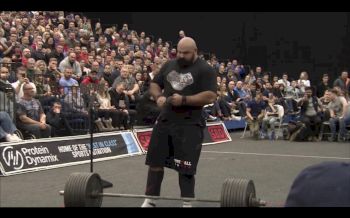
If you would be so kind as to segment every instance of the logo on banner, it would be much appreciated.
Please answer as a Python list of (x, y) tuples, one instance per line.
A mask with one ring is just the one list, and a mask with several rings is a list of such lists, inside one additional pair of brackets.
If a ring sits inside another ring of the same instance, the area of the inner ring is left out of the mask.
[(209, 126), (207, 127), (208, 129), (209, 134), (213, 142), (223, 141), (228, 140), (228, 138), (222, 125), (212, 125), (214, 126)]
[(148, 147), (150, 142), (152, 132), (150, 131), (147, 131), (143, 132), (137, 132), (137, 136), (140, 143), (143, 149), (147, 150)]
[(8, 146), (3, 149), (2, 156), (3, 159), (5, 164), (10, 167), (12, 166), (15, 170), (19, 170), (23, 168), (24, 164), (24, 159), (22, 153), (18, 150), (14, 150), (12, 146)]
[(97, 135), (92, 145), (90, 143), (90, 139), (86, 136), (82, 136), (78, 138), (63, 140), (60, 138), (48, 140), (35, 140), (13, 145), (6, 145), (0, 146), (0, 170), (3, 175), (8, 175), (21, 173), (26, 171), (41, 170), (85, 163), (90, 162), (91, 150), (91, 146), (93, 149), (93, 156), (96, 161), (100, 161), (138, 154), (143, 154), (131, 131), (121, 133), (105, 135)]

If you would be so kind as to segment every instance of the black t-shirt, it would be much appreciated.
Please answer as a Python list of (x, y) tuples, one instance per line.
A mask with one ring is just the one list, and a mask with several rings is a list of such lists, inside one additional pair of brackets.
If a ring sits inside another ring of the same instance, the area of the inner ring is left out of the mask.
[(258, 117), (258, 116), (261, 112), (263, 110), (266, 108), (266, 103), (263, 101), (257, 102), (255, 99), (253, 100), (249, 102), (248, 101), (247, 108), (249, 108), (252, 110), (250, 111), (251, 115), (255, 118)]
[[(216, 75), (215, 70), (204, 61), (198, 58), (193, 65), (183, 68), (179, 66), (176, 60), (172, 60), (168, 62), (161, 68), (159, 73), (154, 78), (152, 82), (157, 83), (164, 91), (164, 96), (168, 97), (176, 93), (180, 95), (188, 96), (195, 95), (201, 92), (208, 91), (216, 92), (217, 88), (216, 81)], [(175, 107), (168, 103), (167, 103), (159, 116), (161, 120), (168, 120), (172, 122), (184, 124), (204, 124), (204, 119), (201, 115), (202, 110), (202, 106), (183, 106)]]

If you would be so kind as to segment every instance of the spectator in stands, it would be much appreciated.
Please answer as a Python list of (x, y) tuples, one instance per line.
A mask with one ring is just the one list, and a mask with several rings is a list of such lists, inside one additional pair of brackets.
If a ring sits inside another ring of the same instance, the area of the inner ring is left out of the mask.
[(95, 84), (95, 85), (99, 84), (100, 80), (98, 79), (97, 72), (93, 70), (92, 70), (87, 77), (85, 77), (81, 83), (82, 84), (86, 85)]
[(148, 91), (146, 91), (142, 97), (140, 99), (136, 107), (137, 115), (137, 125), (154, 125), (160, 113), (160, 109), (157, 105), (155, 101)]
[(32, 82), (34, 81), (35, 73), (35, 63), (36, 63), (34, 59), (33, 58), (29, 58), (26, 65), (27, 70), (26, 71), (27, 78)]
[(80, 56), (79, 54), (80, 60), (78, 61), (84, 60), (86, 64), (88, 61), (88, 57), (89, 53), (88, 55), (88, 50), (86, 46), (82, 46), (81, 49)]
[(138, 97), (137, 94), (139, 90), (139, 86), (136, 81), (134, 77), (130, 76), (128, 70), (128, 66), (123, 66), (121, 70), (121, 75), (115, 79), (115, 80), (112, 86), (114, 90), (116, 88), (116, 84), (119, 83), (123, 82), (125, 84), (125, 88), (124, 92), (128, 97), (130, 101), (130, 103), (135, 104), (137, 100)]
[[(275, 105), (275, 97), (272, 95), (270, 95), (268, 101), (268, 103), (266, 107), (266, 112), (264, 117), (262, 121), (262, 134), (261, 138), (263, 139), (267, 136), (268, 136), (270, 140), (276, 139), (275, 138), (275, 124), (278, 119), (278, 111)], [(270, 127), (272, 133), (268, 134), (268, 127)]]
[(258, 78), (262, 78), (263, 76), (262, 67), (258, 66), (255, 68), (255, 77)]
[(49, 64), (45, 74), (44, 75), (45, 78), (49, 78), (50, 80), (50, 82), (58, 82), (60, 78), (64, 76), (58, 69), (57, 64), (57, 60), (56, 58), (52, 58), (49, 60)]
[(51, 126), (46, 123), (46, 117), (39, 101), (33, 98), (35, 94), (34, 88), (31, 84), (25, 83), (23, 86), (23, 90), (24, 94), (22, 98), (18, 102), (17, 114), (18, 120), (18, 128), (29, 132), (33, 134), (37, 138), (45, 138), (51, 136)]
[(64, 87), (64, 94), (68, 94), (68, 93), (70, 89), (73, 85), (78, 85), (78, 81), (72, 78), (73, 70), (71, 67), (66, 67), (64, 71), (64, 76), (59, 80), (59, 84), (63, 89)]
[(265, 86), (266, 83), (271, 83), (270, 80), (270, 74), (268, 73), (264, 73), (262, 80), (262, 82)]
[(14, 100), (15, 91), (12, 86), (10, 82), (8, 81), (9, 75), (9, 70), (5, 67), (1, 67), (0, 70), (0, 105), (1, 111), (5, 111), (9, 113), (11, 117), (14, 117), (14, 104), (15, 98)]
[(24, 48), (22, 51), (22, 55), (21, 59), (22, 65), (26, 66), (28, 62), (28, 59), (31, 58), (31, 52), (29, 48)]
[(185, 32), (182, 30), (180, 30), (179, 33), (179, 40), (180, 40), (185, 37), (186, 37)]
[(43, 43), (43, 48), (53, 50), (55, 49), (55, 45), (54, 38), (49, 35), (49, 32), (48, 35), (49, 37), (46, 39), (44, 45)]
[(123, 26), (119, 33), (120, 36), (121, 34), (122, 38), (126, 38), (127, 35), (131, 33), (130, 32), (128, 28), (128, 24), (123, 24)]
[(305, 88), (307, 87), (310, 87), (311, 85), (309, 78), (308, 80), (308, 75), (306, 71), (302, 71), (300, 75), (298, 82), (297, 80), (298, 86), (302, 94), (306, 93), (305, 92)]
[(79, 45), (79, 42), (76, 38), (76, 33), (74, 32), (70, 32), (68, 35), (68, 39), (65, 41), (66, 45), (70, 48), (74, 48), (74, 47)]
[(74, 52), (70, 52), (68, 56), (64, 59), (62, 61), (59, 65), (59, 70), (62, 72), (64, 72), (66, 68), (70, 67), (71, 68), (73, 73), (72, 76), (72, 77), (78, 81), (79, 81), (82, 75), (81, 69), (80, 65), (78, 61), (76, 61), (76, 55)]
[(36, 93), (36, 87), (34, 83), (30, 82), (31, 81), (27, 78), (26, 69), (25, 67), (21, 67), (17, 68), (17, 74), (16, 72), (17, 81), (13, 83), (12, 84), (12, 85), (15, 90), (16, 95), (16, 99), (17, 101), (21, 99), (22, 98), (24, 94), (23, 89), (24, 84), (30, 84), (33, 88), (34, 93)]
[(42, 60), (46, 61), (47, 60), (46, 55), (44, 52), (43, 47), (43, 42), (41, 41), (40, 40), (37, 44), (36, 49), (32, 52), (32, 56), (36, 61), (38, 60)]
[(305, 124), (308, 131), (307, 135), (308, 135), (310, 141), (317, 141), (321, 123), (321, 119), (320, 115), (322, 103), (319, 100), (313, 93), (313, 91), (311, 87), (305, 87), (305, 93), (303, 98), (299, 100), (298, 105), (301, 106), (301, 121)]
[(217, 71), (217, 76), (221, 78), (222, 79), (227, 77), (227, 72), (225, 70), (225, 66), (221, 65), (219, 68), (218, 73)]
[(51, 109), (50, 109), (46, 115), (47, 115), (47, 123), (51, 126), (52, 130), (52, 137), (65, 136), (69, 136), (74, 135), (74, 131), (70, 125), (68, 121), (66, 116), (62, 112), (62, 106), (60, 102), (54, 102)]
[(109, 87), (112, 87), (114, 81), (119, 75), (120, 77), (120, 72), (118, 71), (113, 71), (112, 73), (112, 69), (111, 65), (105, 65), (103, 75), (102, 73), (102, 78), (106, 81), (108, 82)]
[(91, 71), (96, 71), (98, 74), (99, 79), (102, 75), (104, 70), (104, 68), (100, 66), (99, 62), (95, 61), (92, 62)]
[(249, 127), (250, 131), (253, 133), (253, 137), (258, 140), (260, 126), (264, 117), (266, 105), (262, 97), (263, 96), (261, 92), (256, 92), (256, 96), (253, 100), (248, 102), (246, 110), (247, 120)]
[(321, 98), (324, 94), (326, 90), (330, 89), (329, 81), (329, 77), (328, 74), (323, 74), (322, 81), (318, 84), (316, 92), (316, 96), (319, 98)]
[(286, 114), (287, 113), (293, 113), (298, 111), (298, 108), (297, 103), (300, 98), (301, 94), (299, 89), (297, 87), (297, 81), (293, 80), (291, 83), (291, 86), (286, 87), (285, 90), (285, 95), (284, 97), (286, 102), (287, 108)]
[(11, 119), (11, 118), (8, 113), (4, 111), (0, 111), (0, 139), (5, 139), (5, 141), (10, 142), (15, 142), (22, 141), (15, 133), (17, 130), (16, 126), (14, 124)]
[[(119, 120), (121, 121), (124, 127), (124, 129), (128, 129), (130, 128), (130, 124), (133, 125), (135, 118), (136, 112), (135, 110), (131, 110), (130, 107), (129, 98), (127, 94), (125, 94), (126, 86), (126, 84), (122, 82), (118, 82), (115, 84), (115, 88), (112, 88), (109, 92), (109, 93), (111, 97), (111, 105), (115, 107), (118, 111), (122, 112)], [(127, 121), (130, 119), (130, 122)]]
[(9, 72), (9, 76), (8, 79), (10, 83), (12, 83), (16, 81), (17, 79), (16, 80), (16, 75), (15, 71), (16, 69), (11, 65), (12, 61), (11, 58), (7, 57), (4, 57), (1, 61), (1, 66), (7, 68)]
[[(328, 106), (328, 108), (330, 112), (330, 120), (329, 118), (331, 133), (333, 134), (329, 137), (329, 141), (334, 142), (336, 139), (341, 142), (346, 141), (346, 124), (350, 123), (350, 116), (348, 116), (349, 109), (349, 105), (347, 101), (344, 97), (340, 95), (339, 91), (336, 89), (334, 89), (330, 91), (330, 100), (331, 100)], [(337, 124), (339, 124), (339, 134), (337, 138), (337, 135)]]
[(350, 85), (350, 79), (348, 77), (348, 72), (346, 71), (342, 71), (341, 76), (334, 81), (333, 86), (333, 87), (337, 86), (341, 88), (344, 92), (349, 92), (350, 90), (349, 91)]
[(51, 58), (56, 58), (58, 64), (60, 64), (63, 59), (65, 58), (63, 52), (63, 46), (58, 44), (57, 46), (56, 44), (56, 49), (53, 51), (48, 55), (47, 56), (47, 61), (48, 63)]
[(218, 101), (217, 99), (222, 115), (221, 119), (226, 120), (230, 120), (231, 118), (231, 104), (229, 104), (229, 99), (227, 91), (227, 88), (225, 84), (221, 84), (219, 88), (218, 94)]
[(283, 73), (282, 78), (283, 79), (280, 79), (277, 81), (280, 85), (282, 82), (285, 88), (286, 88), (290, 86), (291, 84), (289, 80), (288, 82), (288, 74), (287, 73)]
[[(121, 120), (122, 112), (117, 110), (115, 107), (111, 105), (111, 99), (110, 95), (108, 91), (109, 86), (107, 82), (103, 80), (99, 83), (99, 86), (97, 90), (97, 93), (96, 98), (99, 105), (98, 110), (98, 114), (99, 120), (95, 121), (100, 131), (104, 131), (108, 130), (110, 131), (115, 130), (113, 124), (116, 124), (119, 128), (121, 124)], [(105, 129), (102, 123), (102, 122), (105, 124), (106, 128)], [(102, 117), (102, 121), (100, 123), (101, 119)]]
[(89, 124), (89, 116), (88, 111), (87, 109), (88, 105), (85, 101), (81, 92), (78, 84), (73, 84), (70, 88), (69, 92), (68, 93), (64, 98), (64, 112), (68, 114), (67, 118), (71, 125), (73, 129), (79, 129), (88, 130)]
[(237, 106), (239, 95), (235, 90), (235, 81), (230, 81), (228, 84), (228, 94), (229, 102), (232, 102), (233, 105), (232, 105), (235, 109)]
[(17, 57), (14, 55), (18, 55), (15, 50), (16, 48), (20, 49), (19, 48), (20, 43), (18, 41), (17, 43), (17, 38), (18, 38), (16, 33), (11, 33), (10, 38), (11, 39), (7, 41), (5, 45), (6, 45), (5, 49), (7, 49), (3, 52), (3, 56), (12, 58), (12, 60), (17, 59), (21, 58), (17, 56)]

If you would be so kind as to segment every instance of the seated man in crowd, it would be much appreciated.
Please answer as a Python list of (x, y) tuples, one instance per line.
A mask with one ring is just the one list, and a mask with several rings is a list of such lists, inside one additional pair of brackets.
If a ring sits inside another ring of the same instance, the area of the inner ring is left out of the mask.
[[(275, 104), (276, 98), (271, 94), (270, 94), (266, 108), (266, 112), (262, 122), (262, 138), (265, 138), (263, 137), (268, 136), (270, 140), (273, 140), (275, 137), (275, 131), (274, 133), (275, 128), (275, 124), (278, 119), (278, 112), (276, 106), (275, 107), (276, 103)], [(268, 134), (268, 127), (270, 127), (272, 133)]]
[(319, 134), (320, 126), (322, 121), (320, 116), (321, 110), (322, 105), (318, 98), (313, 94), (313, 91), (311, 87), (305, 87), (305, 92), (304, 96), (298, 103), (299, 106), (301, 106), (301, 121), (305, 124), (308, 131), (307, 135), (310, 142), (311, 141), (317, 141), (318, 139), (317, 135)]
[[(346, 133), (346, 122), (349, 122), (350, 118), (348, 115), (349, 106), (345, 98), (341, 96), (340, 95), (339, 91), (336, 89), (334, 89), (330, 91), (330, 103), (328, 104), (328, 108), (330, 112), (330, 120), (329, 118), (331, 133), (332, 134), (329, 138), (329, 141), (333, 142), (333, 141), (337, 140), (341, 142), (347, 141), (345, 137)], [(339, 124), (339, 134), (337, 138), (337, 135), (337, 124)]]
[(148, 91), (144, 93), (144, 94), (140, 99), (140, 101), (138, 103), (136, 108), (137, 112), (137, 124), (140, 125), (154, 125), (160, 113), (160, 109), (157, 105), (155, 101)]
[(17, 125), (20, 130), (24, 130), (29, 132), (33, 134), (37, 138), (46, 138), (51, 136), (51, 126), (46, 123), (46, 118), (39, 100), (33, 98), (35, 94), (34, 89), (31, 84), (25, 83), (23, 87), (23, 91), (24, 93), (23, 97), (19, 100), (18, 105), (17, 111), (18, 125)]
[(8, 113), (3, 111), (0, 111), (0, 140), (5, 139), (5, 141), (9, 142), (13, 142), (22, 141), (15, 133), (15, 132), (17, 129), (15, 125), (13, 123)]
[(240, 115), (244, 117), (245, 115), (246, 117), (246, 105), (249, 100), (249, 96), (245, 90), (243, 88), (243, 83), (242, 81), (238, 81), (234, 90), (238, 95), (239, 96), (236, 100), (237, 106), (240, 112)]
[(263, 96), (262, 94), (259, 90), (256, 94), (256, 96), (253, 100), (248, 102), (246, 112), (247, 117), (247, 121), (249, 125), (249, 128), (252, 133), (254, 138), (258, 139), (260, 126), (262, 122), (265, 112), (266, 105), (264, 101), (263, 100)]
[(47, 116), (47, 122), (52, 128), (52, 137), (65, 136), (69, 136), (74, 135), (73, 129), (72, 128), (68, 122), (68, 121), (64, 113), (62, 113), (62, 106), (60, 102), (54, 102), (52, 107), (48, 113), (46, 114)]
[(114, 84), (113, 82), (112, 88), (114, 89), (116, 88), (116, 84), (122, 82), (125, 84), (125, 88), (124, 93), (128, 96), (130, 103), (131, 104), (135, 104), (138, 99), (138, 95), (137, 94), (139, 91), (139, 87), (134, 77), (130, 76), (128, 70), (129, 70), (127, 65), (124, 65), (121, 70), (121, 75), (115, 79)]
[(10, 114), (10, 117), (14, 117), (14, 98), (15, 92), (11, 84), (8, 80), (9, 76), (9, 70), (5, 67), (1, 67), (0, 70), (0, 109), (1, 111), (5, 111)]
[[(109, 92), (111, 99), (111, 105), (115, 107), (118, 111), (123, 112), (121, 113), (120, 114), (120, 118), (117, 120), (120, 120), (124, 127), (124, 129), (128, 129), (133, 126), (136, 114), (135, 110), (130, 109), (129, 97), (126, 95), (124, 91), (126, 86), (123, 82), (119, 82), (118, 84), (117, 82), (115, 88), (112, 88)], [(119, 123), (115, 124), (112, 125), (114, 126), (118, 126), (120, 129)]]
[(299, 88), (297, 86), (297, 81), (293, 80), (291, 83), (291, 86), (287, 86), (285, 89), (285, 98), (287, 106), (288, 109), (287, 109), (286, 113), (291, 112), (291, 113), (296, 112), (298, 111), (298, 107), (297, 103), (301, 96), (301, 92)]
[(87, 131), (89, 127), (89, 114), (87, 109), (87, 105), (88, 106), (84, 100), (83, 95), (80, 90), (78, 84), (76, 84), (70, 87), (71, 89), (68, 93), (64, 98), (64, 105), (63, 109), (64, 113), (66, 113), (67, 120), (68, 120), (73, 129), (79, 129), (85, 131)]
[(82, 74), (80, 65), (78, 61), (76, 61), (76, 53), (72, 52), (70, 52), (68, 56), (59, 63), (59, 70), (64, 73), (67, 68), (71, 68), (72, 70), (72, 75), (71, 75), (75, 80), (80, 81)]

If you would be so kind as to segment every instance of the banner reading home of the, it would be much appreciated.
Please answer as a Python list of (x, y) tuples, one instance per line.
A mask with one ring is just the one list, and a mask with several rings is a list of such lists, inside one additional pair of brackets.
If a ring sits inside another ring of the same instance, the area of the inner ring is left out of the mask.
[[(225, 142), (232, 141), (232, 140), (225, 126), (222, 122), (216, 122), (214, 123), (207, 123), (206, 127), (204, 131), (204, 136), (203, 145), (207, 145), (221, 143)], [(152, 128), (145, 128), (147, 129), (142, 129), (134, 130), (134, 132), (135, 136), (144, 152), (146, 152), (151, 138), (152, 132)]]
[[(89, 135), (84, 135), (82, 136), (77, 136), (47, 139), (34, 140), (17, 143), (6, 143), (0, 146), (0, 168), (3, 175), (10, 175), (53, 168), (81, 164), (90, 162), (90, 139)], [(131, 131), (127, 131), (125, 132), (121, 132), (97, 134), (94, 135), (93, 144), (93, 153), (94, 161), (100, 161), (124, 157), (134, 155), (142, 154), (142, 150), (137, 143), (135, 138)]]

